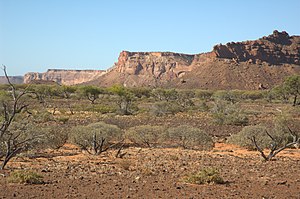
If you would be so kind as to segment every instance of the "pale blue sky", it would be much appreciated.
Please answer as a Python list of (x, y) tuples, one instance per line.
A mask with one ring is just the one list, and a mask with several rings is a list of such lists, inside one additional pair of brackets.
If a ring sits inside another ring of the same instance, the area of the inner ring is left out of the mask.
[(5, 64), (10, 75), (22, 75), (29, 71), (43, 72), (50, 68), (81, 69), (105, 69), (111, 67), (117, 59), (121, 50), (136, 51), (171, 51), (191, 54), (211, 51), (214, 44), (256, 39), (271, 34), (274, 29), (285, 30), (291, 35), (300, 35), (300, 0), (209, 0), (203, 1), (197, 0), (71, 0), (0, 0), (0, 64)]

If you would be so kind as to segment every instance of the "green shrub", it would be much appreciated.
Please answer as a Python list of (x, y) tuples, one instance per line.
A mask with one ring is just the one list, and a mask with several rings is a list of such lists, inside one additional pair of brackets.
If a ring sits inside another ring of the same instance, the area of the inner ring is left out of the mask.
[(170, 114), (175, 114), (182, 111), (182, 107), (180, 107), (177, 103), (171, 102), (161, 101), (163, 102), (157, 102), (153, 104), (150, 110), (150, 114), (154, 115), (155, 116), (162, 116)]
[(39, 123), (44, 123), (52, 121), (56, 121), (55, 120), (52, 114), (46, 110), (43, 110), (39, 111), (34, 114), (33, 115), (35, 121)]
[(169, 128), (166, 133), (165, 138), (168, 143), (172, 145), (174, 142), (176, 146), (184, 147), (183, 148), (197, 149), (200, 150), (209, 150), (213, 148), (214, 144), (212, 138), (208, 135), (202, 130), (198, 128), (186, 125), (181, 125), (181, 126)]
[(164, 132), (165, 128), (160, 126), (142, 125), (140, 126), (132, 127), (126, 131), (126, 138), (127, 138), (131, 141), (141, 146), (153, 147), (154, 146), (159, 142), (159, 139), (163, 132)]
[(65, 124), (69, 121), (69, 117), (60, 116), (62, 117), (58, 117), (57, 120), (57, 121), (62, 123)]
[(192, 90), (179, 90), (178, 93), (178, 98), (176, 102), (184, 109), (186, 109), (190, 107), (193, 107), (195, 105), (192, 99), (195, 97), (195, 92)]
[(212, 97), (216, 100), (222, 100), (227, 101), (233, 103), (234, 103), (238, 102), (241, 98), (242, 94), (243, 96), (244, 91), (236, 90), (232, 90), (228, 91), (224, 90), (219, 90), (221, 91), (216, 91), (213, 95)]
[(277, 142), (280, 146), (283, 146), (290, 138), (291, 140), (288, 130), (283, 128), (280, 124), (276, 124), (271, 130), (266, 127), (262, 125), (248, 126), (244, 127), (239, 133), (232, 135), (228, 138), (228, 142), (234, 144), (244, 147), (250, 150), (254, 150), (255, 146), (250, 139), (250, 138), (255, 137), (257, 143), (260, 148), (265, 149), (271, 148), (274, 143), (274, 141), (270, 138), (266, 132), (268, 132)]
[(255, 125), (257, 126), (247, 126), (242, 129), (239, 133), (231, 135), (228, 139), (227, 142), (233, 144), (238, 145), (242, 147), (244, 147), (250, 150), (254, 150), (256, 148), (255, 147), (251, 141), (250, 138), (254, 136), (255, 136), (258, 143), (258, 144), (264, 148), (266, 148), (270, 143), (269, 139), (266, 133), (264, 132), (268, 129), (264, 126), (260, 125)]
[(38, 144), (42, 145), (41, 148), (48, 148), (57, 149), (61, 147), (67, 142), (69, 134), (69, 129), (70, 128), (64, 127), (62, 125), (58, 125), (56, 126), (46, 127), (42, 127), (42, 131), (44, 132), (44, 139)]
[(215, 102), (213, 107), (211, 111), (215, 123), (220, 124), (239, 125), (247, 125), (249, 121), (248, 117), (245, 114), (242, 109), (239, 108), (238, 105), (228, 102), (219, 100)]
[(40, 175), (33, 171), (19, 170), (15, 171), (13, 171), (8, 178), (8, 182), (13, 183), (33, 184), (42, 184), (44, 183), (43, 178), (44, 177)]
[(197, 184), (224, 184), (225, 182), (221, 176), (219, 170), (213, 167), (208, 167), (203, 169), (197, 173), (192, 174), (184, 178), (184, 181), (188, 183)]
[(212, 95), (213, 97), (214, 92), (209, 90), (196, 90), (195, 95), (195, 97), (203, 100), (207, 100), (211, 99)]
[(205, 112), (209, 111), (209, 107), (205, 101), (201, 101), (198, 105), (199, 106), (197, 106), (199, 111)]
[(117, 142), (121, 141), (123, 137), (120, 128), (119, 128), (115, 125), (107, 124), (103, 122), (96, 122), (98, 123), (93, 123), (86, 126), (78, 126), (73, 128), (71, 133), (70, 134), (70, 138), (71, 142), (79, 146), (81, 149), (93, 154), (97, 155), (107, 150), (113, 146), (115, 142)]
[(260, 91), (244, 91), (243, 95), (242, 93), (242, 98), (247, 100), (251, 100), (255, 101), (253, 100), (263, 99), (264, 97), (264, 92)]

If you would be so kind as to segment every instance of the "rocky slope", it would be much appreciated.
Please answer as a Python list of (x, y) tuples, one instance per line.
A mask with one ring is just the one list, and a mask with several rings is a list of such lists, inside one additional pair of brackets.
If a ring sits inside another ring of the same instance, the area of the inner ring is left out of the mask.
[(53, 81), (59, 83), (57, 84), (71, 85), (80, 84), (98, 78), (106, 72), (102, 70), (67, 70), (53, 69), (49, 69), (46, 73), (41, 73), (33, 72), (25, 74), (24, 79), (24, 83), (29, 83), (33, 81), (41, 80), (46, 81)]
[(237, 42), (231, 42), (224, 45), (215, 45), (212, 52), (193, 55), (165, 52), (131, 52), (125, 51), (121, 52), (118, 61), (110, 71), (99, 78), (90, 82), (91, 84), (95, 84), (103, 86), (109, 86), (113, 84), (122, 84), (129, 87), (140, 86), (158, 86), (169, 87), (215, 89), (257, 89), (259, 85), (263, 84), (267, 87), (271, 87), (283, 81), (286, 76), (293, 74), (300, 74), (300, 36), (290, 36), (285, 32), (274, 31), (271, 35), (253, 41)]

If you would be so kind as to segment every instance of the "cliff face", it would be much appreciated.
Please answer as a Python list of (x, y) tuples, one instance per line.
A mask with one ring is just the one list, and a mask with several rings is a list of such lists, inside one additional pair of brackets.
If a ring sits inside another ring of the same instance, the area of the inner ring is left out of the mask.
[(270, 87), (283, 81), (286, 76), (300, 73), (300, 36), (290, 36), (285, 32), (275, 31), (270, 35), (257, 40), (241, 42), (231, 42), (224, 45), (216, 45), (211, 52), (193, 55), (168, 52), (132, 52), (124, 51), (120, 53), (118, 61), (110, 71), (95, 81), (89, 82), (92, 84), (97, 84), (101, 86), (109, 86), (118, 83), (128, 87), (143, 86), (159, 86), (172, 87), (193, 88), (226, 89), (256, 89), (260, 83)]
[(24, 83), (29, 83), (35, 80), (53, 81), (59, 83), (57, 84), (71, 85), (83, 83), (88, 81), (92, 81), (94, 79), (98, 78), (106, 72), (102, 70), (65, 70), (53, 69), (49, 69), (47, 72), (43, 73), (38, 73), (34, 72), (25, 74), (24, 77)]
[(147, 75), (155, 78), (170, 79), (174, 77), (178, 77), (182, 72), (191, 71), (191, 65), (194, 59), (195, 55), (191, 55), (175, 53), (167, 52), (132, 52), (125, 51), (121, 52), (115, 67), (118, 72), (131, 75)]
[(217, 57), (223, 58), (234, 59), (237, 61), (248, 61), (252, 63), (258, 63), (265, 62), (276, 65), (281, 64), (295, 64), (300, 65), (300, 36), (294, 36), (290, 37), (285, 31), (281, 32), (275, 31), (271, 35), (262, 38), (258, 40), (242, 42), (231, 42), (224, 45), (221, 44), (214, 46), (213, 51)]

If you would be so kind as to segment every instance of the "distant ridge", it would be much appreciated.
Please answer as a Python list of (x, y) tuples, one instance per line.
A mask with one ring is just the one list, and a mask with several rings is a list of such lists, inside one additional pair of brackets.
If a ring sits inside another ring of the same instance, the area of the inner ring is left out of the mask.
[[(121, 84), (128, 87), (139, 87), (144, 86), (149, 87), (188, 88), (213, 89), (258, 89), (260, 84), (267, 88), (271, 88), (283, 81), (285, 77), (294, 74), (300, 74), (300, 36), (291, 36), (285, 31), (280, 32), (276, 30), (272, 34), (256, 40), (240, 42), (229, 42), (226, 44), (219, 44), (214, 46), (212, 51), (193, 55), (180, 53), (166, 52), (136, 52), (122, 51), (117, 61), (112, 67), (107, 70), (78, 70), (50, 69), (44, 73), (28, 73), (23, 77), (24, 83), (29, 83), (32, 81), (52, 81), (61, 84), (69, 85), (80, 84), (91, 84), (105, 87), (117, 84)], [(13, 81), (20, 82), (22, 78), (17, 76)]]
[(114, 84), (122, 84), (128, 87), (148, 86), (155, 87), (197, 88), (206, 89), (258, 89), (259, 85), (264, 85), (269, 88), (283, 81), (286, 76), (300, 73), (300, 36), (290, 36), (286, 31), (280, 32), (276, 30), (271, 35), (263, 37), (257, 40), (241, 42), (230, 42), (225, 45), (221, 44), (214, 46), (211, 52), (190, 55), (178, 53), (166, 52), (136, 52), (122, 51), (119, 56), (118, 61), (109, 72), (88, 83), (103, 86), (110, 86)]

